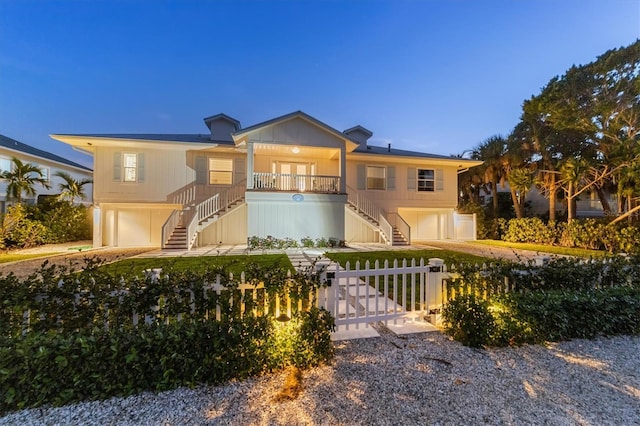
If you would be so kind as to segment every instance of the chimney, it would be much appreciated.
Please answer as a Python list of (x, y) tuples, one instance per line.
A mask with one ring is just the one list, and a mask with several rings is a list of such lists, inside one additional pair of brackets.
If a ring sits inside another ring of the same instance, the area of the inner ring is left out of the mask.
[(360, 145), (358, 149), (366, 149), (367, 145), (367, 141), (373, 134), (372, 132), (365, 128), (359, 125), (351, 128), (344, 131), (343, 132), (348, 138)]
[(388, 143), (388, 151), (390, 154), (391, 150), (391, 143)]
[(221, 113), (216, 115), (208, 117), (204, 119), (205, 123), (210, 130), (210, 140), (215, 141), (219, 141), (232, 142), (232, 134), (240, 129), (240, 122), (227, 115)]

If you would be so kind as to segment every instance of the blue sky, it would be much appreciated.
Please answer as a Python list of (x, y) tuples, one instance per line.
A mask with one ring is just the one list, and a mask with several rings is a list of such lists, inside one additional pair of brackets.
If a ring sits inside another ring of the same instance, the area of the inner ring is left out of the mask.
[(223, 111), (247, 126), (300, 109), (340, 131), (359, 124), (374, 132), (371, 143), (447, 155), (468, 150), (493, 134), (508, 134), (518, 121), (523, 100), (535, 94), (554, 76), (564, 73), (571, 65), (589, 63), (608, 49), (629, 45), (640, 37), (640, 0), (397, 1), (257, 1), (58, 1), (0, 0), (0, 133), (88, 165), (91, 159), (48, 137), (49, 133), (207, 133), (203, 118)]

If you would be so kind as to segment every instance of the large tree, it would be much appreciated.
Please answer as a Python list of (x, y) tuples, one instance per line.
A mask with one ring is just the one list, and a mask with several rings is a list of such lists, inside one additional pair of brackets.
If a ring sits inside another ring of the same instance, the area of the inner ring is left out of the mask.
[(494, 216), (497, 216), (498, 208), (498, 198), (497, 189), (499, 183), (503, 184), (506, 176), (504, 166), (507, 144), (506, 139), (498, 134), (487, 139), (476, 147), (472, 152), (472, 159), (481, 160), (484, 162), (481, 168), (483, 172), (485, 183), (489, 185), (490, 191), (492, 195), (492, 208)]
[(22, 201), (24, 193), (27, 196), (36, 196), (36, 185), (40, 185), (48, 189), (50, 186), (44, 177), (41, 169), (34, 165), (29, 163), (23, 163), (18, 157), (13, 157), (11, 161), (12, 166), (10, 171), (4, 171), (0, 176), (0, 178), (7, 182), (6, 194), (8, 199), (15, 200), (19, 205)]
[(64, 180), (60, 183), (58, 185), (60, 191), (59, 198), (68, 200), (72, 205), (76, 199), (85, 199), (86, 195), (83, 187), (94, 182), (90, 179), (75, 180), (70, 174), (62, 171), (57, 171), (54, 175)]
[[(554, 78), (542, 89), (540, 94), (524, 102), (522, 120), (527, 126), (533, 142), (539, 145), (538, 151), (545, 171), (542, 176), (547, 183), (550, 202), (556, 191), (555, 185), (560, 165), (565, 164), (569, 158), (579, 159), (595, 171), (591, 176), (598, 179), (590, 182), (590, 186), (597, 191), (605, 211), (610, 210), (606, 198), (606, 188), (615, 188), (611, 181), (625, 174), (625, 167), (632, 167), (640, 152), (638, 147), (640, 139), (640, 40), (629, 46), (611, 50), (598, 57), (596, 61), (585, 65), (571, 67), (564, 75)], [(571, 179), (563, 179), (564, 184), (568, 185)], [(618, 190), (619, 199), (626, 195)], [(617, 173), (607, 173), (615, 168)], [(568, 186), (562, 187), (567, 192)]]

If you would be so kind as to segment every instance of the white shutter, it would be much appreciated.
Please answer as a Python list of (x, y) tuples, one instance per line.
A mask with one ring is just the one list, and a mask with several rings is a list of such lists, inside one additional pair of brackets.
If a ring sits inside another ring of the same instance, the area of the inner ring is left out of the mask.
[(244, 179), (246, 179), (246, 171), (245, 167), (246, 162), (244, 158), (236, 158), (234, 161), (233, 169), (234, 175), (234, 184), (238, 182), (240, 182)]
[(115, 152), (113, 156), (113, 181), (117, 181), (117, 182), (121, 181), (121, 152)]
[(387, 190), (395, 190), (395, 167), (391, 166), (387, 167)]
[(195, 160), (196, 182), (196, 184), (207, 184), (207, 158), (203, 156), (197, 156)]
[(140, 182), (144, 182), (145, 178), (145, 156), (143, 153), (139, 153), (137, 157), (137, 181)]
[(417, 179), (416, 174), (416, 168), (408, 168), (407, 171), (407, 189), (410, 190), (416, 190)]
[(435, 190), (438, 191), (443, 191), (444, 189), (444, 177), (443, 170), (441, 169), (436, 169), (435, 172)]
[(357, 189), (360, 190), (365, 190), (366, 188), (366, 170), (365, 165), (361, 164), (357, 166)]

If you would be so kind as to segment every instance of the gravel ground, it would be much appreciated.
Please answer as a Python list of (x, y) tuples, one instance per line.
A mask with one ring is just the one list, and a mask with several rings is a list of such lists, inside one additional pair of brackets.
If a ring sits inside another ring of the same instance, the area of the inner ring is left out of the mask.
[[(13, 273), (20, 278), (26, 277), (38, 270), (45, 261), (50, 265), (71, 266), (79, 270), (85, 263), (85, 258), (99, 257), (109, 263), (114, 261), (123, 259), (153, 250), (156, 248), (102, 248), (86, 250), (79, 252), (65, 253), (59, 254), (59, 251), (63, 251), (68, 250), (68, 245), (49, 245), (38, 248), (20, 251), (22, 253), (52, 253), (51, 256), (0, 264), (0, 273), (3, 274)], [(81, 246), (82, 244), (76, 243), (72, 246)]]
[(0, 418), (1, 425), (199, 425), (204, 424), (261, 425), (473, 425), (478, 424), (501, 425), (640, 425), (640, 337), (603, 338), (591, 341), (577, 340), (544, 346), (482, 350), (466, 348), (437, 332), (399, 338), (383, 330), (380, 338), (336, 342), (337, 356), (334, 364), (304, 371), (303, 391), (296, 400), (278, 403), (272, 399), (284, 383), (285, 374), (281, 373), (215, 387), (182, 388), (157, 394), (147, 393), (130, 397), (83, 403), (62, 407), (23, 410)]

